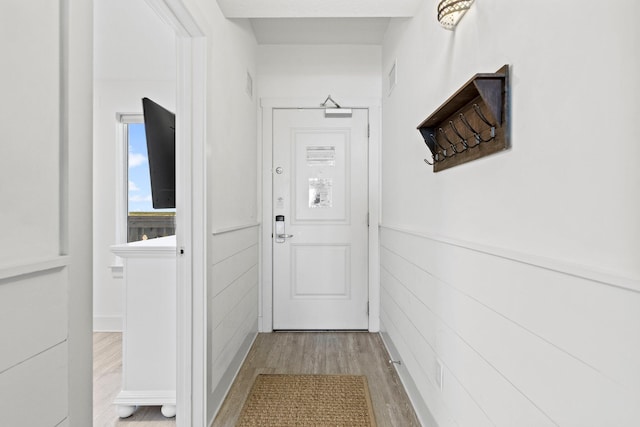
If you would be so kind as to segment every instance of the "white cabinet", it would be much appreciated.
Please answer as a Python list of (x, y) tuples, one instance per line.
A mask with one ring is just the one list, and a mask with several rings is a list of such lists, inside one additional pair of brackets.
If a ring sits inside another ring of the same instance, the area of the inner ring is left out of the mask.
[(162, 413), (167, 417), (175, 416), (176, 394), (176, 244), (175, 235), (161, 238), (112, 246), (112, 252), (123, 259), (124, 271), (124, 303), (122, 373), (122, 390), (114, 401), (118, 409), (118, 415), (122, 418), (130, 416), (138, 406), (162, 406)]

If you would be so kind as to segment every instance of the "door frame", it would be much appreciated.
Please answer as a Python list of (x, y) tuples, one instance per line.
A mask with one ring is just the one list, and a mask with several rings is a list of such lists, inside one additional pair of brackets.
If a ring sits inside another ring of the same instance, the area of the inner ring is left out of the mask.
[[(261, 241), (260, 245), (261, 275), (259, 298), (259, 332), (273, 332), (273, 253), (272, 249), (273, 207), (272, 195), (273, 189), (272, 177), (273, 149), (273, 109), (320, 109), (322, 99), (308, 98), (262, 98), (260, 102), (260, 107), (258, 113), (259, 133), (262, 137), (258, 144), (258, 156), (263, 160), (259, 166), (258, 177), (262, 200), (257, 201), (262, 211), (258, 214), (262, 220)], [(379, 332), (380, 326), (379, 241), (380, 205), (380, 151), (381, 129), (381, 100), (373, 98), (341, 98), (341, 104), (346, 108), (368, 109), (370, 132), (369, 136), (368, 177), (369, 190), (368, 199), (369, 209), (368, 254), (369, 332)]]
[(176, 427), (184, 427), (206, 424), (206, 371), (207, 350), (206, 331), (206, 222), (206, 123), (207, 40), (204, 33), (182, 0), (144, 0), (176, 34), (177, 81), (176, 92), (176, 191), (179, 196), (176, 200), (177, 275), (176, 280), (177, 336)]

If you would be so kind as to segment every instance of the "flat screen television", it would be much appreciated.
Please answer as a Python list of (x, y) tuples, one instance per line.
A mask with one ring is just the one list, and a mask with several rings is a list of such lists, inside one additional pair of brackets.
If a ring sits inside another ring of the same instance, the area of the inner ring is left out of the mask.
[(153, 209), (175, 208), (175, 114), (166, 109), (148, 98), (143, 98), (142, 101), (150, 174)]

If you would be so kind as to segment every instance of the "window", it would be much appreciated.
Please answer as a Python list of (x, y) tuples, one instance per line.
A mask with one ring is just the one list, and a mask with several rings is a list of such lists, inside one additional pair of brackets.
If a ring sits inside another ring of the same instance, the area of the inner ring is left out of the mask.
[(175, 234), (175, 209), (153, 209), (152, 204), (150, 177), (144, 124), (142, 114), (118, 114), (118, 120), (121, 131), (122, 142), (120, 143), (121, 151), (120, 161), (122, 165), (121, 169), (123, 180), (121, 188), (122, 195), (118, 197), (120, 201), (118, 209), (122, 218), (118, 226), (119, 242), (131, 242), (156, 238)]

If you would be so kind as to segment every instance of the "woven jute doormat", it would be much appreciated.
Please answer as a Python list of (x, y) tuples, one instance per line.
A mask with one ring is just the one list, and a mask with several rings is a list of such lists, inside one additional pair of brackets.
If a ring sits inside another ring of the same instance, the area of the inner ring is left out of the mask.
[(262, 374), (257, 377), (242, 410), (237, 426), (243, 427), (254, 426), (269, 426), (288, 427), (293, 426), (376, 427), (366, 376), (349, 375), (270, 375)]

